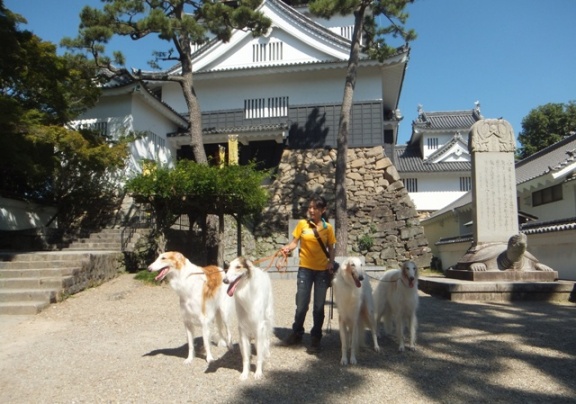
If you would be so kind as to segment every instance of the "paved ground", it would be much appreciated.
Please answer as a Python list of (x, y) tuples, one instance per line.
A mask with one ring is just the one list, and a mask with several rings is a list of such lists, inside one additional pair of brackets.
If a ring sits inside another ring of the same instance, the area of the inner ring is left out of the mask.
[(134, 280), (132, 275), (125, 274), (101, 286), (82, 292), (33, 317), (0, 317), (0, 403), (136, 402), (251, 403), (328, 402), (332, 403), (371, 402), (415, 403), (424, 402), (468, 403), (472, 402), (541, 403), (576, 402), (576, 306), (572, 304), (531, 303), (497, 304), (461, 304), (421, 295), (419, 315), (418, 350), (399, 354), (395, 342), (385, 336), (379, 340), (383, 350), (379, 355), (368, 348), (361, 350), (358, 366), (341, 367), (339, 363), (340, 351), (336, 311), (331, 330), (323, 340), (323, 351), (317, 355), (308, 354), (306, 345), (294, 348), (283, 347), (279, 340), (288, 334), (294, 310), (295, 279), (274, 279), (276, 325), (271, 358), (262, 381), (239, 381), (241, 359), (237, 344), (231, 352), (216, 346), (213, 353), (220, 358), (208, 368), (205, 363), (203, 350), (199, 349), (196, 360), (189, 366), (182, 364), (187, 352), (184, 329), (180, 320), (177, 295), (167, 286), (149, 286)]

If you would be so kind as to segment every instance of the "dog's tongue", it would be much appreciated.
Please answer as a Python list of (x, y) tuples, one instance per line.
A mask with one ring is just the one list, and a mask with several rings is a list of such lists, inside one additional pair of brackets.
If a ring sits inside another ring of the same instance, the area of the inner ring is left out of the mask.
[(355, 276), (353, 274), (352, 278), (353, 277), (356, 287), (359, 288), (361, 287), (361, 283), (359, 279)]
[(409, 287), (412, 288), (414, 287), (414, 280), (409, 280)]
[(167, 268), (163, 268), (155, 278), (156, 281), (161, 281), (166, 275), (169, 270), (169, 267), (165, 267)]
[(231, 297), (232, 297), (236, 289), (241, 278), (242, 277), (238, 277), (231, 283), (230, 284), (227, 290), (227, 294)]

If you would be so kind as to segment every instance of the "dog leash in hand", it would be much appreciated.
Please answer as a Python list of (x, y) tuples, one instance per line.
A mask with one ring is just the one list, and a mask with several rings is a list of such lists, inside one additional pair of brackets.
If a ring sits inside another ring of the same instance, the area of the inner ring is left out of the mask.
[(270, 261), (267, 267), (262, 270), (268, 271), (274, 263), (278, 272), (285, 273), (287, 269), (288, 256), (281, 248), (272, 255), (254, 261), (255, 265), (266, 261)]

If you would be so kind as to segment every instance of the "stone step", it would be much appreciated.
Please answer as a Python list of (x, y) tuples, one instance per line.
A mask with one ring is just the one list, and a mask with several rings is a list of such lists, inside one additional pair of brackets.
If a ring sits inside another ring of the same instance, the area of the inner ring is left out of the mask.
[(0, 315), (34, 315), (40, 313), (44, 309), (50, 305), (50, 303), (45, 301), (32, 301), (28, 302), (4, 303), (0, 303)]
[(12, 254), (10, 253), (0, 253), (0, 262), (33, 262), (62, 261), (72, 261), (85, 259), (89, 259), (89, 253), (85, 252), (50, 251), (44, 252), (32, 252)]
[(71, 245), (67, 248), (67, 251), (83, 251), (87, 250), (108, 251), (120, 251), (122, 246), (118, 243), (97, 243), (89, 242), (87, 243), (75, 243)]
[(0, 289), (0, 302), (5, 303), (9, 302), (13, 303), (20, 302), (24, 303), (44, 301), (48, 303), (61, 300), (61, 296), (58, 296), (58, 291), (53, 289), (38, 289), (17, 288), (13, 289)]
[(17, 268), (11, 269), (0, 269), (0, 279), (7, 278), (21, 278), (42, 277), (46, 277), (69, 276), (80, 270), (79, 264), (74, 266), (64, 267), (58, 267), (42, 268), (38, 267), (34, 268), (25, 268), (21, 269)]
[(55, 289), (59, 289), (63, 287), (66, 283), (67, 277), (31, 277), (27, 278), (0, 278), (0, 289), (17, 289), (26, 288)]
[(4, 261), (0, 262), (0, 271), (9, 270), (21, 270), (41, 268), (44, 269), (53, 268), (57, 269), (62, 268), (66, 268), (77, 267), (80, 261), (78, 260), (47, 260), (45, 261)]

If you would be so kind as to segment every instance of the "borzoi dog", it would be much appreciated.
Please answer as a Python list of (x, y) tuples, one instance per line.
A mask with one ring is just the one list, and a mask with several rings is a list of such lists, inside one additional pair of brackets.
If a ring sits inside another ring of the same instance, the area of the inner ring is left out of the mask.
[[(350, 257), (342, 262), (332, 283), (335, 301), (339, 314), (339, 325), (341, 345), (341, 364), (345, 366), (349, 363), (353, 365), (357, 363), (357, 352), (366, 327), (371, 330), (375, 352), (380, 351), (377, 339), (373, 300), (372, 299), (372, 289), (369, 281), (365, 276), (361, 261), (358, 257)], [(350, 350), (350, 360), (348, 361), (348, 350)]]
[(194, 359), (194, 325), (201, 325), (203, 341), (206, 354), (206, 360), (209, 364), (214, 360), (210, 347), (211, 342), (210, 337), (212, 323), (216, 320), (220, 337), (219, 343), (223, 346), (232, 347), (232, 340), (229, 323), (233, 308), (234, 302), (227, 294), (222, 282), (224, 270), (215, 266), (200, 267), (193, 264), (179, 252), (167, 252), (160, 255), (148, 268), (150, 272), (160, 271), (155, 280), (160, 281), (166, 278), (171, 286), (179, 296), (181, 312), (186, 330), (188, 343), (188, 356), (184, 363), (189, 365)]
[(405, 351), (404, 334), (404, 329), (406, 326), (409, 330), (409, 338), (408, 349), (415, 350), (417, 321), (416, 313), (419, 301), (418, 290), (418, 269), (415, 263), (411, 261), (404, 262), (401, 269), (390, 270), (385, 272), (374, 292), (374, 302), (376, 310), (376, 324), (379, 325), (381, 319), (383, 319), (386, 332), (391, 333), (393, 323), (395, 328), (400, 352)]
[(274, 317), (272, 287), (269, 275), (244, 257), (238, 257), (231, 262), (223, 281), (228, 285), (228, 295), (234, 297), (236, 308), (243, 368), (240, 379), (244, 380), (248, 378), (250, 365), (251, 351), (251, 339), (255, 340), (257, 359), (256, 369), (253, 378), (260, 379), (263, 375), (263, 363), (270, 355), (270, 341)]

